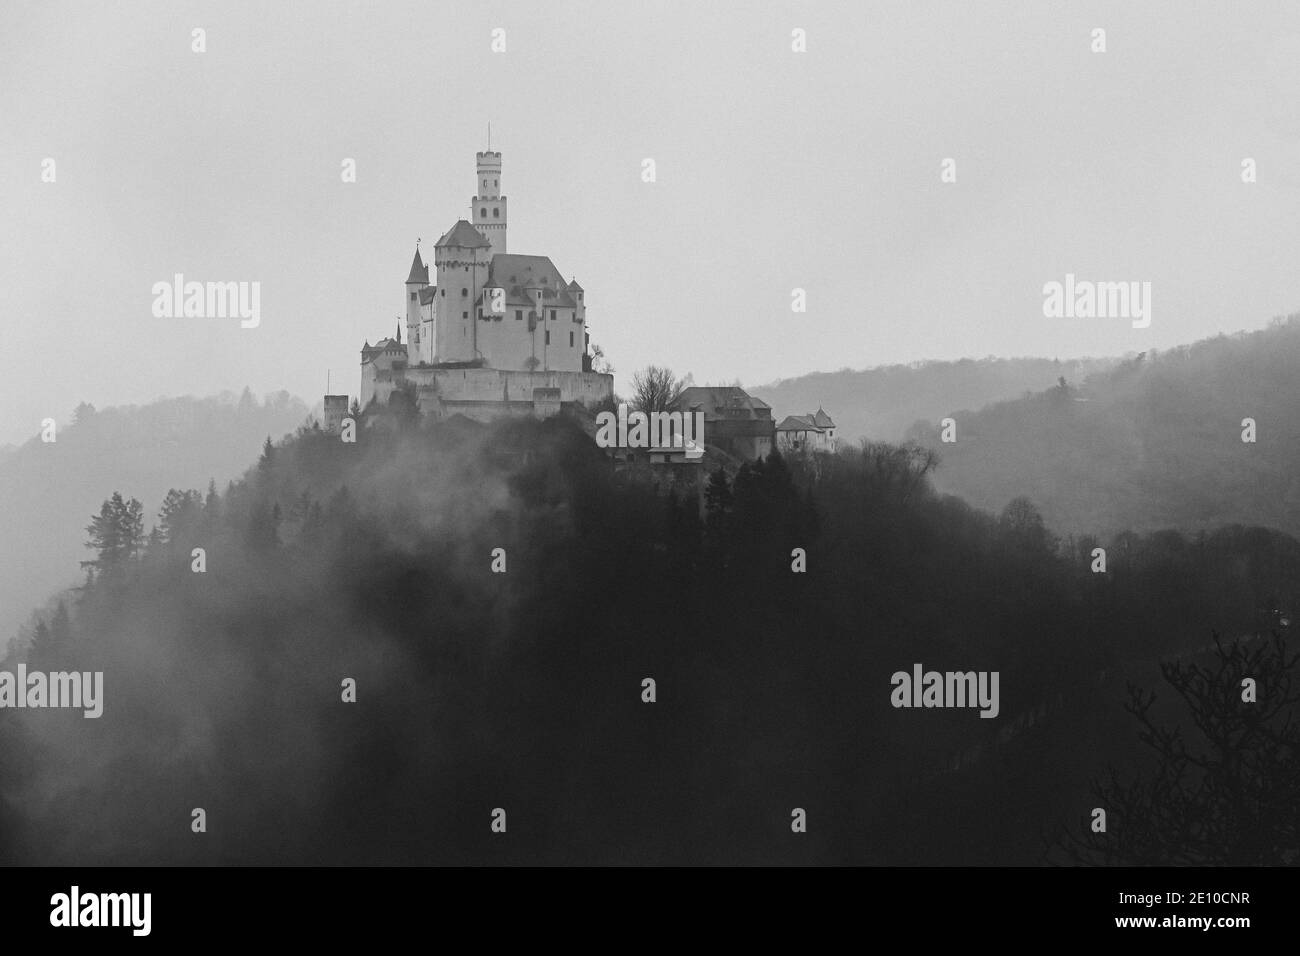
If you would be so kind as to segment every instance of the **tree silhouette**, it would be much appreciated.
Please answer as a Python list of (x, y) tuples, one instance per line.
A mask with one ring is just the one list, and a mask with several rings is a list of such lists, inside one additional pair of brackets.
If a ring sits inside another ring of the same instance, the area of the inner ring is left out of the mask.
[[(203, 496), (196, 490), (178, 490), (173, 488), (169, 490), (163, 501), (159, 514), (157, 530), (163, 543), (175, 543), (181, 538), (195, 530), (201, 513)], [(215, 489), (210, 489), (210, 494), (214, 493)]]
[(102, 504), (100, 513), (94, 517), (86, 529), (90, 537), (86, 544), (97, 554), (93, 560), (81, 562), (83, 566), (102, 573), (120, 568), (140, 552), (144, 538), (142, 504), (136, 499), (124, 500), (120, 492), (114, 492), (112, 496)]
[(634, 374), (632, 379), (633, 393), (632, 403), (634, 408), (647, 413), (662, 412), (671, 409), (679, 398), (687, 384), (685, 380), (677, 379), (671, 369), (652, 365)]
[[(1160, 664), (1164, 679), (1186, 707), (1199, 739), (1193, 746), (1185, 737), (1181, 725), (1170, 728), (1156, 722), (1152, 711), (1157, 696), (1130, 685), (1127, 709), (1139, 723), (1138, 739), (1155, 754), (1157, 765), (1150, 775), (1126, 782), (1113, 767), (1107, 780), (1093, 783), (1096, 805), (1107, 811), (1107, 833), (1063, 829), (1047, 855), (1083, 865), (1294, 865), (1300, 857), (1300, 727), (1293, 721), (1300, 694), (1294, 683), (1299, 654), (1288, 655), (1284, 640), (1275, 633), (1271, 639), (1240, 639), (1226, 646), (1215, 635), (1215, 662), (1206, 666), (1177, 660)], [(1244, 701), (1243, 680), (1254, 679), (1258, 702)]]

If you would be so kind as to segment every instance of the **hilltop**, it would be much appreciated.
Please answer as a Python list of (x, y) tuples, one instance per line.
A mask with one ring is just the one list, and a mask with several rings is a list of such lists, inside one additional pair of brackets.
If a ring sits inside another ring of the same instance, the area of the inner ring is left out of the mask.
[[(29, 665), (105, 673), (103, 715), (0, 709), (0, 861), (47, 863), (764, 863), (1037, 861), (1039, 828), (1074, 814), (1100, 754), (1079, 747), (1109, 719), (1097, 679), (1115, 661), (1208, 642), (1211, 628), (1239, 634), (1300, 570), (1300, 545), (1276, 532), (1229, 530), (1189, 550), (1173, 536), (1134, 537), (1113, 562), (1114, 586), (1053, 540), (1025, 506), (995, 518), (930, 490), (924, 453), (887, 445), (788, 462), (778, 456), (709, 476), (702, 513), (693, 500), (659, 494), (615, 469), (576, 420), (420, 421), (399, 407), (368, 413), (354, 445), (310, 426), (265, 447), (256, 463), (224, 492), (177, 494), (160, 521), (135, 521), (129, 485), (107, 484), (94, 583), (43, 620)], [(1001, 673), (998, 720), (984, 720), (973, 710), (901, 710), (891, 706), (890, 673), (918, 666)], [(953, 757), (989, 749), (1051, 701), (1053, 720), (1036, 738), (1077, 758), (1045, 785), (1033, 761), (953, 773)], [(510, 840), (496, 839), (487, 825), (492, 807), (507, 810)], [(791, 842), (790, 808), (804, 808), (816, 825)], [(199, 839), (189, 829), (193, 807), (205, 809), (209, 832)]]

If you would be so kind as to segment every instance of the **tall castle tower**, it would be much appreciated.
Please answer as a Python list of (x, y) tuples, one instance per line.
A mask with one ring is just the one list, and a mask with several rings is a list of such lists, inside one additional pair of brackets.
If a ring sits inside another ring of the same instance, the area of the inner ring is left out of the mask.
[(421, 359), (420, 336), (421, 315), (420, 292), (429, 285), (429, 274), (428, 267), (423, 261), (417, 244), (411, 269), (405, 284), (406, 296), (406, 317), (408, 362), (411, 366), (418, 364)]
[(477, 192), (472, 201), (472, 224), (491, 244), (489, 255), (507, 253), (507, 200), (500, 192), (502, 161), (500, 151), (477, 152)]
[(435, 357), (438, 362), (474, 361), (483, 358), (479, 348), (477, 314), (479, 295), (488, 278), (492, 251), (486, 239), (465, 220), (460, 220), (435, 243), (434, 255), (435, 279), (438, 294), (435, 300)]

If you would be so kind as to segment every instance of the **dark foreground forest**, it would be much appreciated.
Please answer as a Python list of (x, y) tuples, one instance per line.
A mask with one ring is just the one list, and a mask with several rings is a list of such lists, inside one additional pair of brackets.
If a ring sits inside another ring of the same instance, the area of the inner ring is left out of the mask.
[[(1290, 709), (1286, 645), (1265, 660), (1300, 601), (1300, 544), (1280, 532), (1232, 526), (1187, 538), (1175, 532), (1057, 541), (1025, 499), (992, 516), (932, 492), (928, 452), (879, 444), (806, 460), (769, 460), (708, 478), (704, 510), (617, 473), (575, 420), (424, 424), (394, 414), (375, 418), (352, 445), (312, 429), (265, 449), (260, 462), (228, 489), (172, 493), (152, 530), (124, 487), (91, 523), (88, 582), (45, 616), (31, 645), (3, 666), (105, 672), (103, 717), (62, 710), (0, 709), (0, 862), (92, 864), (884, 863), (1197, 862), (1166, 858), (1175, 843), (1211, 862), (1287, 862), (1297, 814), (1294, 741), (1277, 731)], [(1129, 680), (1158, 692), (1143, 717), (1197, 733), (1167, 676), (1215, 660), (1214, 635), (1260, 680), (1258, 709), (1214, 688), (1200, 705), (1250, 732), (1229, 741), (1235, 760), (1198, 765), (1140, 743), (1141, 720), (1125, 710)], [(983, 720), (975, 709), (894, 709), (890, 675), (919, 663), (927, 669), (1000, 672), (1000, 714)], [(1180, 785), (1191, 795), (1157, 819), (1150, 809)], [(1090, 812), (1110, 800), (1107, 836), (1089, 832)], [(1160, 840), (1188, 825), (1206, 830), (1202, 842)], [(792, 832), (794, 810), (806, 812), (807, 832)], [(495, 809), (506, 811), (506, 833), (492, 832)], [(194, 809), (203, 808), (207, 832), (193, 832)], [(1096, 547), (1106, 548), (1106, 572), (1094, 572)], [(794, 548), (806, 553), (806, 571), (792, 571)]]

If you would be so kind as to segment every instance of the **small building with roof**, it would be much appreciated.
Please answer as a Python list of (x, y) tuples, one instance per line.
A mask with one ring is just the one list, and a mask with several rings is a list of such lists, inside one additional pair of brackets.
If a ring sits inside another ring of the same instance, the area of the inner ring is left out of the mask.
[(784, 454), (821, 451), (834, 452), (836, 448), (835, 424), (823, 408), (819, 407), (816, 413), (801, 415), (789, 415), (775, 426), (777, 448)]
[(685, 413), (702, 412), (704, 416), (704, 442), (743, 460), (754, 460), (768, 455), (773, 448), (774, 422), (770, 406), (762, 400), (751, 396), (738, 386), (692, 386), (684, 389), (674, 408)]

